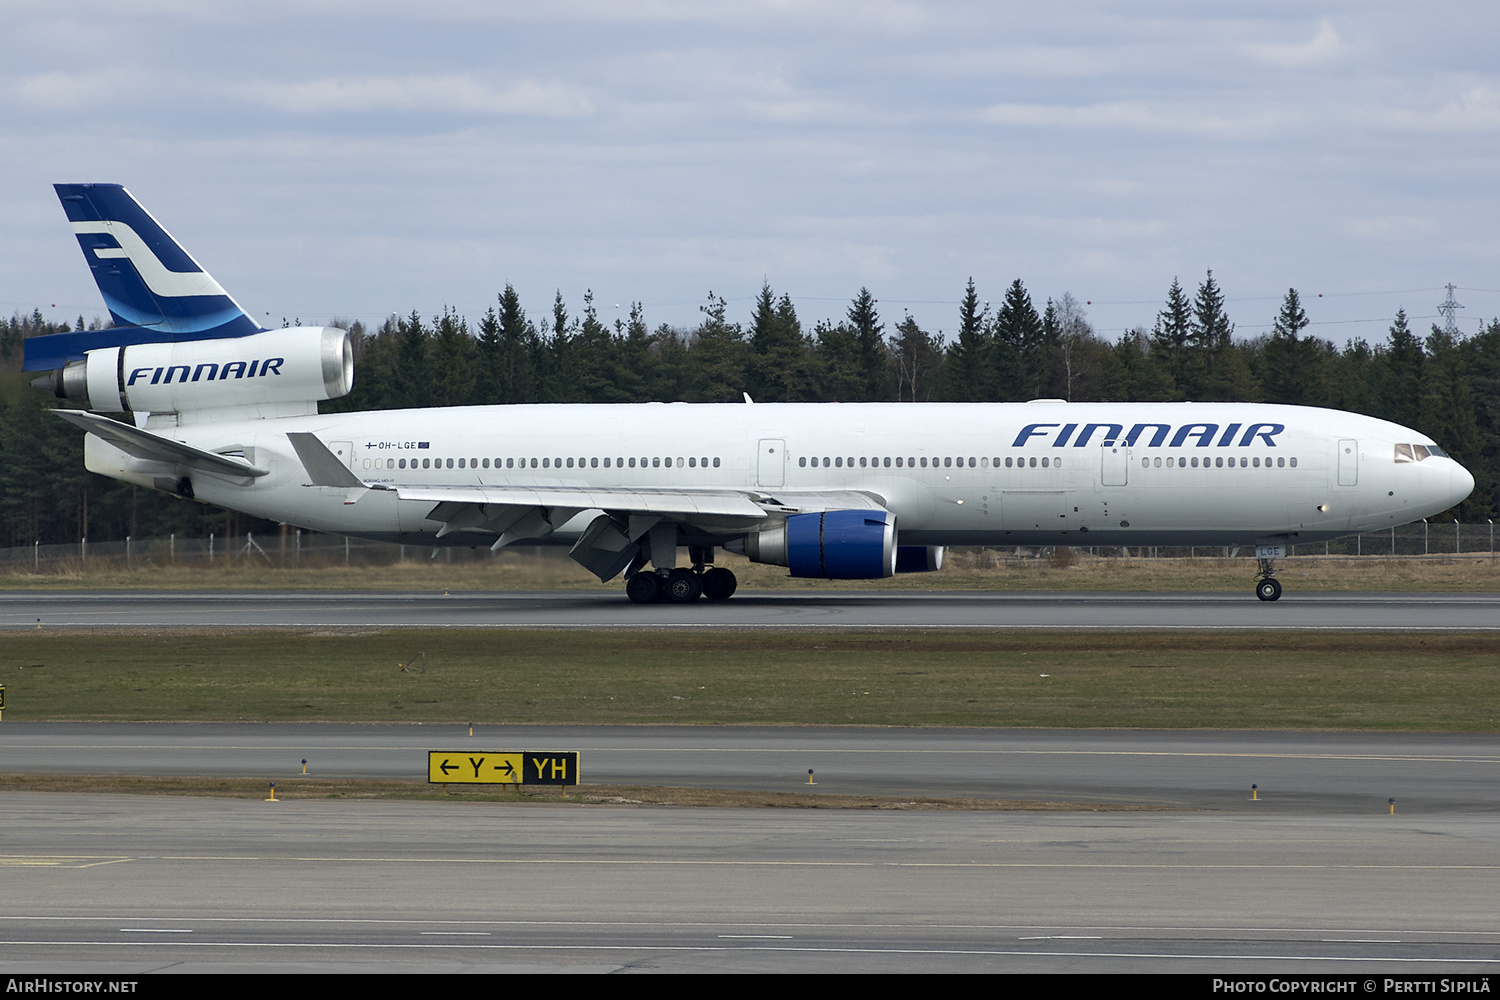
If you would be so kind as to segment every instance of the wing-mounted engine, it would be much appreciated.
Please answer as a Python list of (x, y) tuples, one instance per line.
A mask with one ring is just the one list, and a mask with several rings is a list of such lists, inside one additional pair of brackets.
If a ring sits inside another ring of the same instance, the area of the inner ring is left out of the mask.
[(55, 395), (97, 412), (183, 413), (255, 408), (261, 416), (315, 413), (317, 402), (346, 395), (353, 387), (353, 356), (348, 332), (334, 327), (294, 327), (238, 337), (196, 341), (143, 343), (89, 350), (83, 359), (51, 373), (50, 385)]
[(829, 510), (789, 515), (780, 525), (746, 535), (742, 542), (724, 546), (732, 551), (742, 551), (751, 561), (788, 567), (791, 576), (833, 579), (867, 579), (889, 577), (896, 572), (896, 534), (894, 514), (884, 510)]

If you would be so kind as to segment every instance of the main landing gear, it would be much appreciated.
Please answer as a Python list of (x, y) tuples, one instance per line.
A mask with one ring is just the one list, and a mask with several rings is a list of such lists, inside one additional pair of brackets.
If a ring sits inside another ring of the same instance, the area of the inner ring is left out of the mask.
[(665, 602), (684, 604), (694, 602), (701, 596), (713, 601), (727, 600), (737, 589), (737, 579), (730, 570), (720, 567), (700, 568), (677, 568), (665, 573), (657, 571), (641, 571), (630, 577), (626, 585), (626, 593), (631, 601), (638, 604)]
[(1259, 558), (1259, 571), (1255, 588), (1255, 593), (1259, 600), (1267, 602), (1273, 602), (1279, 599), (1282, 593), (1282, 585), (1274, 578), (1275, 568), (1272, 558)]

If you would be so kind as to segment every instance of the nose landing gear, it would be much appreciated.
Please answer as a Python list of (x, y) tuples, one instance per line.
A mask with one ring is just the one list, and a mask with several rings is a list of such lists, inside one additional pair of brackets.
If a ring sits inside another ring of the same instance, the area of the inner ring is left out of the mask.
[(1273, 602), (1278, 600), (1282, 593), (1282, 585), (1273, 577), (1276, 571), (1273, 558), (1266, 556), (1258, 557), (1259, 571), (1255, 588), (1255, 592), (1258, 599), (1264, 602)]
[(1275, 578), (1267, 577), (1258, 581), (1255, 588), (1257, 597), (1262, 601), (1277, 601), (1282, 594), (1282, 586)]

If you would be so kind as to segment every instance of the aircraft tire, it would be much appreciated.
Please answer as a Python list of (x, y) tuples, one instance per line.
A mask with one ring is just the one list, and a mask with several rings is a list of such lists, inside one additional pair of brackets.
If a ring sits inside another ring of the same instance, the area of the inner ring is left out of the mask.
[(668, 601), (681, 604), (690, 603), (697, 600), (703, 594), (703, 587), (698, 575), (690, 569), (682, 568), (672, 570), (668, 576), (665, 587), (665, 596)]
[(1278, 600), (1282, 592), (1281, 584), (1275, 578), (1267, 578), (1258, 582), (1256, 586), (1256, 595), (1261, 601), (1272, 602)]
[(720, 601), (727, 600), (737, 590), (737, 579), (730, 569), (719, 567), (708, 569), (702, 576), (702, 591), (705, 598), (712, 601)]
[(662, 598), (663, 587), (660, 579), (657, 574), (650, 572), (643, 572), (635, 575), (627, 581), (626, 590), (627, 595), (633, 603), (642, 604), (654, 603)]

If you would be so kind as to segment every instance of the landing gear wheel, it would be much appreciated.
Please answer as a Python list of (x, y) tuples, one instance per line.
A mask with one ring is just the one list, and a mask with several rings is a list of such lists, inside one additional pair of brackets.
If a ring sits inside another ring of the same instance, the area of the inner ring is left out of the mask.
[(1280, 582), (1273, 578), (1266, 578), (1259, 581), (1256, 586), (1256, 595), (1261, 601), (1270, 602), (1278, 600), (1282, 592)]
[(702, 595), (703, 587), (698, 575), (690, 569), (681, 568), (672, 570), (667, 578), (665, 591), (667, 600), (673, 603), (685, 604), (695, 601)]
[(642, 604), (656, 603), (661, 597), (663, 588), (661, 581), (657, 574), (649, 572), (642, 572), (635, 575), (628, 580), (626, 588), (627, 595), (633, 603)]
[(731, 570), (719, 567), (707, 570), (702, 577), (702, 584), (703, 596), (712, 601), (718, 601), (727, 600), (737, 590), (737, 579)]

